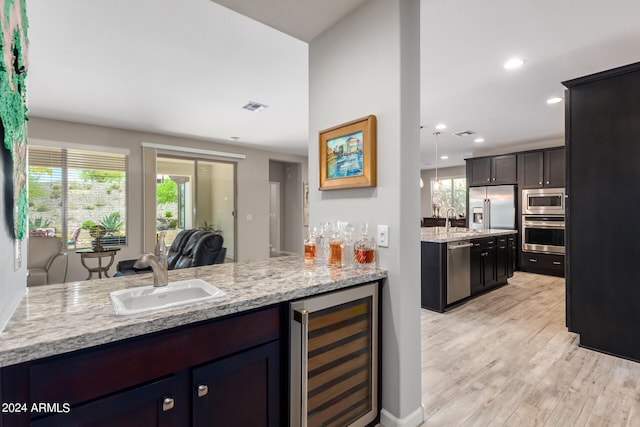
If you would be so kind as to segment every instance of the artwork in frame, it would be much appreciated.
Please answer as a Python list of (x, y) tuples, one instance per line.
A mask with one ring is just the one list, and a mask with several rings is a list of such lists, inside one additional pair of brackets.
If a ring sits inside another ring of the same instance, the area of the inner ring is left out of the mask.
[(377, 183), (376, 156), (376, 115), (371, 115), (321, 131), (319, 135), (319, 169), (320, 173), (319, 190), (328, 190), (358, 188), (375, 187)]

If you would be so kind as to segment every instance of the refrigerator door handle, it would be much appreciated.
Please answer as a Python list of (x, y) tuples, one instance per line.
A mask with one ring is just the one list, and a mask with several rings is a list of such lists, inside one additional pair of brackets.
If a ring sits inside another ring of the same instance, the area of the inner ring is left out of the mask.
[(488, 198), (484, 200), (484, 212), (483, 225), (483, 229), (487, 230), (490, 229), (491, 219), (491, 202)]

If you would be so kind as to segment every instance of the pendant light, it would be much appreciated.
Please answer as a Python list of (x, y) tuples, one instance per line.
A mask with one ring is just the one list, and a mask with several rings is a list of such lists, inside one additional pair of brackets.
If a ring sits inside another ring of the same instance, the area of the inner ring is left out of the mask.
[(439, 190), (440, 186), (440, 183), (438, 179), (438, 137), (441, 132), (440, 131), (436, 131), (435, 133), (434, 131), (435, 139), (435, 180), (433, 185), (433, 189), (438, 190)]

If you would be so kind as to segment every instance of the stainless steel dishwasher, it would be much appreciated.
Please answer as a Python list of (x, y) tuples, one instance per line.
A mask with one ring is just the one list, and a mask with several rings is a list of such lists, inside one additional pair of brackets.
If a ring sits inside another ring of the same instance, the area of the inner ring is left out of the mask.
[(447, 242), (447, 304), (451, 304), (455, 302), (470, 296), (470, 248), (472, 245), (469, 240)]

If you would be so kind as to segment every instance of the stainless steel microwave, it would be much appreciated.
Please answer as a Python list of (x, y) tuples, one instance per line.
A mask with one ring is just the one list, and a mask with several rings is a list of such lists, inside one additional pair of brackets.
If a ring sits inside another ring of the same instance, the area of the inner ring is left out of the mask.
[(542, 189), (530, 189), (522, 191), (522, 215), (564, 215), (565, 211), (565, 188), (544, 188)]

